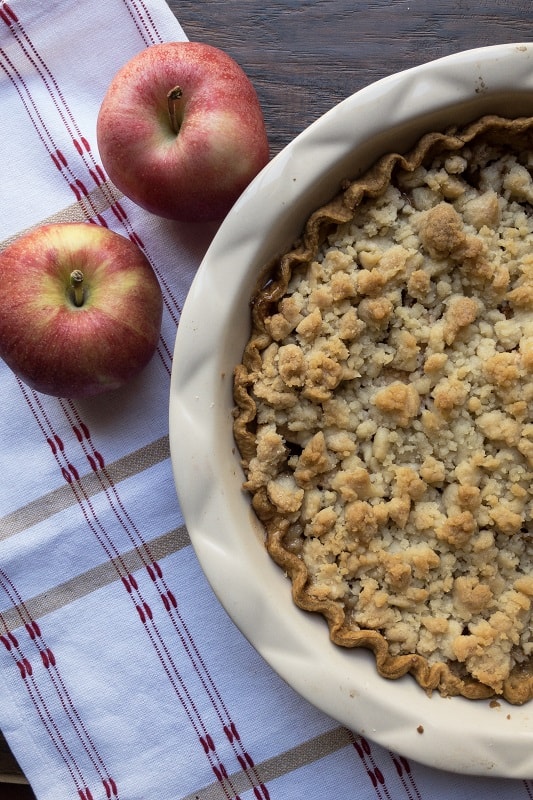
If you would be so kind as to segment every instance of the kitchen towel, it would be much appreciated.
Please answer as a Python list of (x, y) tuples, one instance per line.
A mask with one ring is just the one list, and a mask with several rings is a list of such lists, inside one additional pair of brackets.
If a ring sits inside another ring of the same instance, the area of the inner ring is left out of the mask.
[(136, 52), (160, 41), (186, 39), (186, 33), (163, 0), (1, 0), (0, 5), (0, 249), (21, 234), (45, 222), (77, 220), (108, 227), (132, 239), (144, 250), (160, 281), (164, 297), (163, 325), (157, 352), (145, 371), (125, 389), (87, 401), (62, 400), (33, 392), (0, 362), (0, 726), (39, 800), (303, 800), (343, 798), (405, 800), (464, 798), (526, 800), (533, 797), (533, 782), (465, 777), (423, 767), (342, 727), (297, 695), (268, 667), (233, 625), (208, 586), (192, 549), (175, 492), (168, 444), (168, 401), (174, 339), (188, 288), (216, 228), (211, 225), (181, 225), (158, 219), (132, 204), (109, 182), (99, 158), (95, 134), (98, 107), (113, 75)]

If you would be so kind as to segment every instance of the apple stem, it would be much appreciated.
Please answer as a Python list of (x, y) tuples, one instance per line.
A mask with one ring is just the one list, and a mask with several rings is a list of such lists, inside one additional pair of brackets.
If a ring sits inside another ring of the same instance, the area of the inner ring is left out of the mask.
[(83, 283), (84, 277), (82, 271), (78, 269), (71, 271), (70, 280), (72, 291), (72, 295), (74, 303), (77, 307), (83, 306), (84, 296), (84, 290)]
[(182, 90), (180, 86), (176, 86), (168, 92), (167, 97), (168, 111), (171, 127), (175, 134), (178, 134), (181, 126), (180, 118), (181, 116), (181, 103), (179, 102), (182, 98), (183, 94)]

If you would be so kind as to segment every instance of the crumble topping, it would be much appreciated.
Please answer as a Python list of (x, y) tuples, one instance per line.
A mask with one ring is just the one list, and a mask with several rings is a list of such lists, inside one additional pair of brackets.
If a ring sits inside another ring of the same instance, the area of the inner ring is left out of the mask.
[[(411, 169), (400, 164), (377, 196), (364, 196), (344, 222), (330, 226), (309, 259), (296, 260), (281, 297), (261, 317), (263, 343), (236, 371), (236, 398), (246, 413), (247, 440), (235, 426), (246, 475), (244, 487), (253, 497), (254, 507), (277, 543), (270, 548), (278, 563), (291, 564), (290, 575), (306, 575), (295, 590), (296, 602), (326, 615), (340, 645), (371, 645), (380, 656), (379, 671), (391, 678), (410, 670), (426, 689), (474, 697), (501, 695), (520, 703), (532, 695), (529, 667), (532, 654), (533, 540), (533, 380), (533, 150), (474, 138), (463, 146), (433, 154)], [(527, 689), (515, 688), (522, 670)], [(238, 399), (244, 386), (248, 402)], [(249, 447), (252, 418), (254, 447)]]

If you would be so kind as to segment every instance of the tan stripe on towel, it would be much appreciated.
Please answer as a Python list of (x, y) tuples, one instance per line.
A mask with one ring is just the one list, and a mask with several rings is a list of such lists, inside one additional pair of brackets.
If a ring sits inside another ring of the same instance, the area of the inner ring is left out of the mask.
[[(1, 518), (0, 519), (0, 540), (6, 539), (74, 505), (78, 502), (70, 487), (66, 484), (58, 488)], [(170, 457), (168, 436), (165, 436), (105, 466), (106, 476), (114, 485), (159, 463)], [(87, 496), (93, 496), (102, 490), (102, 485), (94, 471), (80, 478), (79, 482)]]
[(44, 592), (24, 601), (23, 607), (14, 606), (2, 612), (2, 620), (8, 630), (15, 630), (29, 618), (38, 619), (120, 579), (121, 575), (135, 572), (154, 560), (158, 561), (190, 544), (189, 536), (184, 525), (152, 540), (144, 546), (129, 551), (112, 560), (107, 561)]
[[(344, 727), (336, 727), (276, 756), (254, 765), (253, 769), (233, 773), (228, 778), (228, 788), (230, 784), (233, 792), (243, 794), (252, 787), (262, 783), (266, 784), (284, 775), (317, 761), (354, 743), (354, 735)], [(181, 799), (184, 800), (226, 800), (227, 795), (221, 783), (217, 781)]]

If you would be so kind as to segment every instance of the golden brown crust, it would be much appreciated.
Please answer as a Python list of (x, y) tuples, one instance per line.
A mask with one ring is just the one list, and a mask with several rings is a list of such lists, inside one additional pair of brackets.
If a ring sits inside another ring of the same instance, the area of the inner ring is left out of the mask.
[[(533, 424), (529, 423), (529, 404), (519, 392), (533, 363), (533, 335), (517, 334), (502, 316), (499, 324), (502, 346), (481, 353), (484, 394), (470, 394), (467, 366), (450, 369), (450, 354), (461, 348), (469, 331), (483, 323), (486, 297), (494, 298), (494, 307), (528, 315), (533, 306), (533, 283), (526, 267), (520, 280), (511, 281), (509, 265), (490, 258), (479, 229), (498, 227), (501, 212), (498, 194), (489, 187), (466, 202), (461, 201), (461, 155), (475, 146), (533, 151), (533, 119), (508, 120), (489, 115), (458, 131), (428, 133), (407, 155), (386, 154), (360, 179), (346, 184), (338, 196), (309, 216), (300, 241), (269, 270), (268, 286), (259, 289), (252, 301), (252, 332), (234, 377), (235, 416), (234, 431), (254, 509), (265, 528), (268, 553), (291, 579), (293, 601), (302, 609), (325, 616), (332, 642), (344, 647), (366, 647), (374, 653), (379, 674), (392, 680), (410, 673), (425, 691), (476, 699), (500, 695), (516, 705), (533, 698), (533, 677), (529, 643), (518, 660), (511, 655), (519, 649), (530, 614), (533, 578), (523, 573), (509, 587), (500, 587), (504, 566), (497, 575), (479, 554), (495, 554), (494, 538), (530, 537), (530, 501), (523, 483), (527, 465), (533, 466)], [(378, 255), (371, 247), (358, 254), (357, 275), (347, 267), (346, 250), (329, 253), (331, 277), (327, 285), (313, 280), (314, 262), (332, 235), (350, 225), (362, 204), (380, 199), (400, 173), (407, 192), (421, 167), (448, 156), (447, 170), (435, 171), (418, 191), (417, 240), (432, 265), (456, 265), (472, 290), (471, 296), (459, 292), (446, 298), (446, 309), (422, 342), (411, 320), (388, 333), (397, 310), (388, 288), (402, 284), (413, 299), (429, 309), (435, 284), (425, 265), (408, 255), (401, 241)], [(385, 491), (358, 452), (371, 446), (374, 469), (379, 469), (391, 447), (390, 433), (441, 439), (463, 410), (475, 418), (476, 431), (492, 446), (456, 464), (453, 479), (438, 450), (396, 466), (390, 492)], [(337, 388), (358, 379), (361, 369), (350, 355), (363, 330), (371, 332), (388, 362), (388, 381), (377, 386), (368, 405), (384, 423), (373, 430), (362, 416), (353, 431), (354, 407), (343, 399)], [(498, 475), (500, 451), (517, 455), (526, 464), (504, 502), (480, 475)], [(389, 526), (400, 532), (426, 531), (432, 546), (402, 544), (409, 557), (378, 547), (378, 533)], [(527, 177), (516, 167), (507, 178), (506, 190), (529, 203)], [(448, 575), (443, 565), (467, 552), (476, 566), (462, 574)], [(287, 291), (297, 275), (310, 275), (305, 311), (296, 292)], [(321, 579), (315, 581), (301, 553), (317, 544)], [(434, 601), (436, 584), (459, 608), (459, 622)], [(409, 627), (410, 609), (418, 608), (418, 641), (413, 652), (405, 652), (414, 636)], [(302, 426), (291, 442), (285, 437), (279, 414)], [(446, 489), (446, 508), (427, 500)], [(359, 581), (356, 604), (345, 585)], [(486, 392), (499, 399), (497, 407), (483, 405)], [(333, 333), (329, 313), (332, 305), (339, 309)], [(302, 407), (301, 419), (296, 422), (291, 409)], [(372, 567), (379, 562), (382, 577), (377, 581)], [(293, 339), (308, 346), (305, 358)], [(422, 207), (430, 191), (434, 197), (427, 210)], [(500, 558), (513, 561), (505, 548)]]

